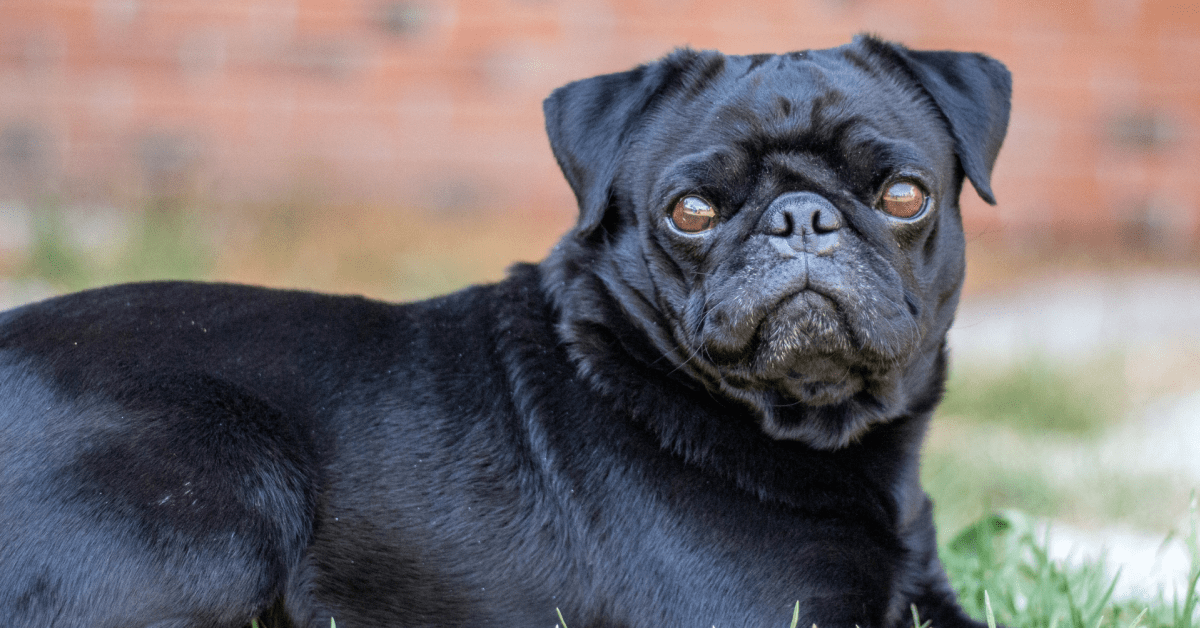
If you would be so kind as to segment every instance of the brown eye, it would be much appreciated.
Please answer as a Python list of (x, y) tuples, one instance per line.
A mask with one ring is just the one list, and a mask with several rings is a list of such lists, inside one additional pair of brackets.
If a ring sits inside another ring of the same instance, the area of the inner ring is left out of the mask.
[(926, 202), (926, 196), (923, 190), (914, 183), (906, 181), (900, 181), (890, 185), (880, 200), (880, 208), (887, 213), (898, 218), (911, 218), (920, 213)]
[(715, 224), (716, 212), (712, 205), (703, 199), (695, 196), (687, 196), (676, 202), (671, 215), (671, 220), (678, 229), (687, 233), (698, 233), (712, 228)]

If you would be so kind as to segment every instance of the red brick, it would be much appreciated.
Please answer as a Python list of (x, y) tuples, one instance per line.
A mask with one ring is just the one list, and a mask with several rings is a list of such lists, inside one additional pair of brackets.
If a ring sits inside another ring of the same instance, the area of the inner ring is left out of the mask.
[[(593, 74), (621, 70), (682, 45), (743, 53), (836, 45), (865, 29), (921, 47), (981, 50), (1006, 62), (1014, 73), (1014, 118), (994, 181), (1000, 209), (964, 199), (964, 217), (974, 227), (1091, 232), (1118, 227), (1131, 206), (1148, 207), (1195, 231), (1200, 178), (1200, 14), (1185, 0), (1076, 3), (976, 0), (949, 3), (774, 0), (748, 4), (714, 0), (560, 0), (408, 1), (402, 5), (363, 0), (211, 0), (203, 2), (88, 0), (9, 0), (0, 4), (0, 131), (28, 132), (43, 142), (36, 181), (0, 180), (0, 197), (30, 193), (35, 188), (94, 197), (134, 188), (145, 182), (139, 155), (150, 142), (180, 142), (196, 152), (186, 166), (205, 190), (228, 200), (269, 198), (318, 181), (330, 198), (366, 198), (398, 205), (445, 205), (449, 196), (484, 205), (545, 203), (571, 213), (569, 192), (557, 173), (542, 130), (539, 102), (557, 85)], [(1140, 128), (1163, 131), (1152, 146), (1129, 144)]]

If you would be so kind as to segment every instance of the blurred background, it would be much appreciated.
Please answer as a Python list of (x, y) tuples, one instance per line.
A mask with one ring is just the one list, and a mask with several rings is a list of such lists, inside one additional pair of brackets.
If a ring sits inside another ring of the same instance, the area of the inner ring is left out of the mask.
[(70, 290), (120, 281), (166, 278), (223, 280), (409, 300), (500, 277), (512, 261), (540, 259), (575, 217), (574, 201), (553, 160), (542, 128), (541, 99), (570, 80), (629, 68), (683, 45), (749, 53), (835, 46), (867, 31), (914, 47), (981, 51), (1006, 63), (1014, 75), (1013, 116), (992, 182), (1000, 205), (987, 206), (967, 187), (962, 200), (971, 257), (967, 291), (952, 339), (954, 366), (949, 393), (927, 447), (925, 475), (945, 534), (993, 509), (1017, 508), (1053, 525), (1061, 549), (1108, 547), (1132, 586), (1175, 575), (1170, 537), (1200, 480), (1200, 35), (1200, 7), (1184, 0), (783, 0), (752, 2), (716, 0), (0, 0), (0, 306), (7, 307)]

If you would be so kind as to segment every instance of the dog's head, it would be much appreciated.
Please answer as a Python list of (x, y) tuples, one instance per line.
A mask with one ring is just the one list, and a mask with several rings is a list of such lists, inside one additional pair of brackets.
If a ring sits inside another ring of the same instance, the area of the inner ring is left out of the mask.
[(872, 425), (907, 414), (929, 411), (940, 395), (944, 374), (943, 342), (954, 313), (964, 274), (964, 244), (958, 202), (964, 175), (983, 199), (993, 202), (989, 176), (1007, 127), (1011, 78), (1002, 64), (979, 54), (913, 51), (866, 36), (840, 48), (779, 55), (735, 56), (685, 50), (627, 72), (577, 81), (555, 91), (544, 103), (552, 149), (579, 201), (580, 221), (544, 263), (547, 287), (561, 313), (560, 330), (585, 373), (600, 385), (615, 363), (602, 364), (616, 350), (752, 407), (767, 434), (824, 448), (844, 447)]

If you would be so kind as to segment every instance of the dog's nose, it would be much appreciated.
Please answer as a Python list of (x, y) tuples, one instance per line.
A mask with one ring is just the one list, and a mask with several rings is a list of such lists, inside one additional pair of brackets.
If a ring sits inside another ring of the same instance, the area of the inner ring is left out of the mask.
[(768, 235), (783, 238), (791, 249), (822, 255), (830, 254), (839, 244), (843, 218), (838, 209), (824, 197), (811, 192), (791, 192), (777, 197), (769, 206), (763, 218), (763, 231)]

